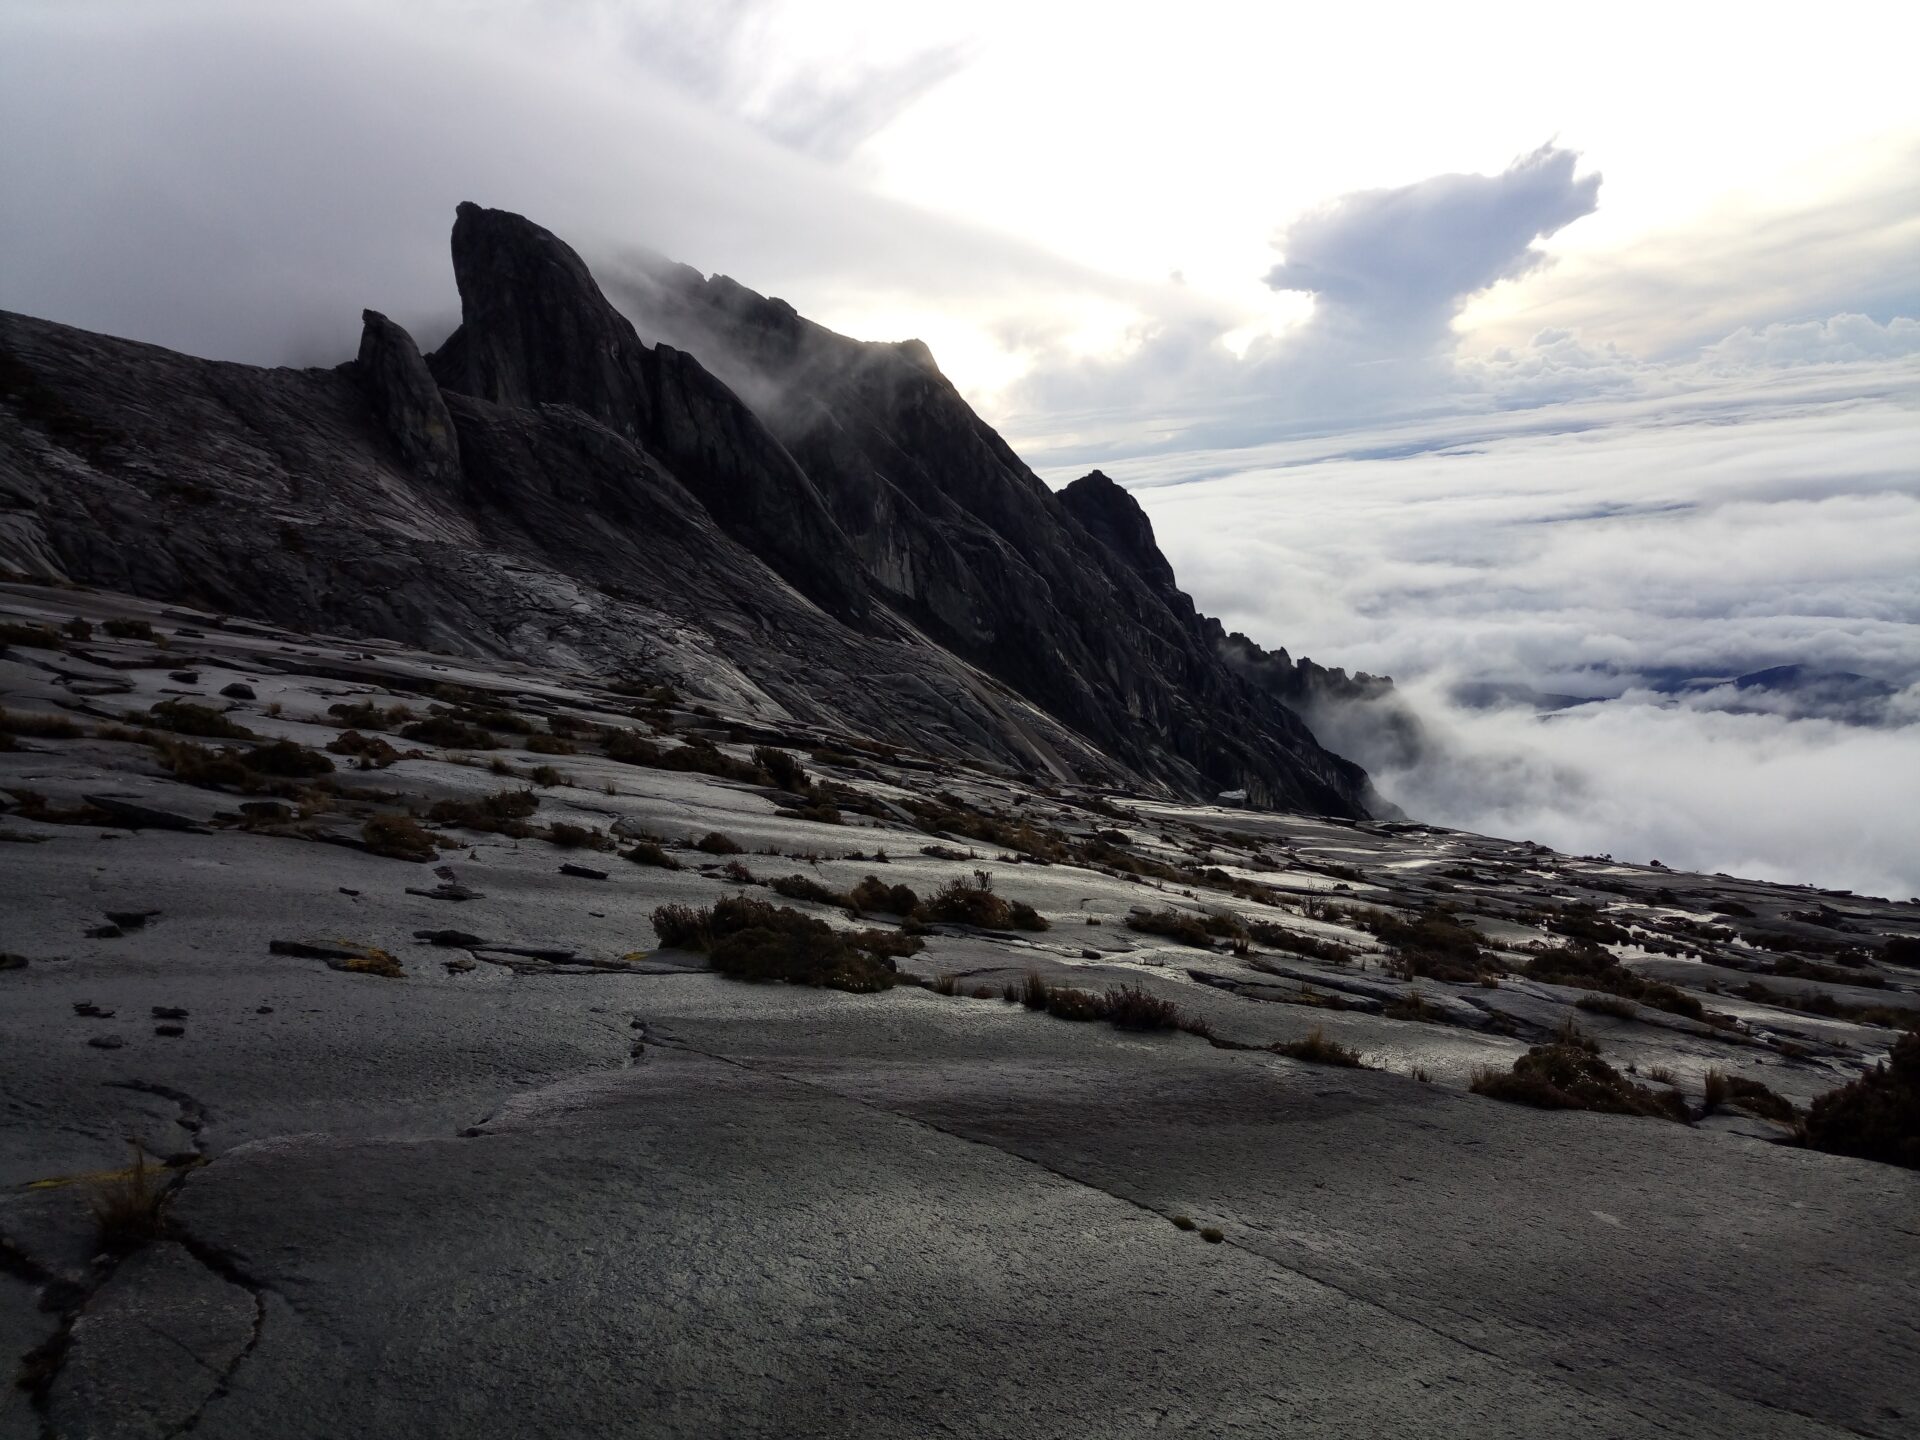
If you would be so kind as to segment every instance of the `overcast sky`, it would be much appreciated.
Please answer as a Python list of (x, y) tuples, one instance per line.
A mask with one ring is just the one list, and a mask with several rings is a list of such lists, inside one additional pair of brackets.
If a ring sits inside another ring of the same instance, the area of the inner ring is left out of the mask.
[[(852, 335), (927, 339), (945, 371), (1053, 484), (1098, 464), (1140, 494), (1195, 598), (1267, 644), (1396, 675), (1450, 739), (1450, 765), (1381, 780), (1427, 817), (1625, 856), (1920, 892), (1920, 427), (1920, 7), (1887, 3), (1352, 6), (1048, 4), (1045, 0), (877, 3), (411, 0), (410, 4), (0, 1), (0, 306), (215, 356), (266, 363), (333, 363), (352, 354), (363, 305), (384, 309), (433, 343), (456, 318), (445, 236), (460, 199), (521, 210), (568, 238), (601, 267), (642, 246), (736, 278)], [(1727, 676), (1786, 662), (1862, 672), (1907, 696), (1870, 720), (1646, 689), (1673, 670)], [(1462, 680), (1605, 698), (1557, 717), (1455, 705)]]

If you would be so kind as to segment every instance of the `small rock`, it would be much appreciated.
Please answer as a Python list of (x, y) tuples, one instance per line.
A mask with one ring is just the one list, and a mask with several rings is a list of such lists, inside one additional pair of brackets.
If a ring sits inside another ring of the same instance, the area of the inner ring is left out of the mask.
[(609, 878), (608, 872), (572, 863), (564, 863), (559, 869), (562, 874), (575, 877), (603, 881)]
[(406, 887), (406, 894), (455, 902), (459, 902), (483, 898), (483, 892), (476, 891), (457, 882), (447, 881), (431, 889), (416, 887)]
[(170, 1021), (187, 1019), (189, 1011), (181, 1007), (165, 1006), (153, 1006), (150, 1011), (153, 1019)]
[(74, 1002), (73, 1011), (78, 1016), (93, 1018), (112, 1018), (115, 1012), (110, 1009), (105, 1009), (93, 1002), (86, 1000)]
[(361, 893), (359, 890), (343, 886), (338, 887), (339, 893), (352, 897), (358, 897)]
[(415, 931), (413, 935), (416, 939), (435, 946), (467, 948), (484, 944), (482, 937), (453, 929), (428, 929)]
[(125, 1043), (124, 1038), (117, 1034), (100, 1034), (89, 1037), (86, 1043), (91, 1047), (106, 1050), (112, 1050), (122, 1048)]
[(185, 817), (107, 795), (82, 795), (82, 800), (104, 812), (114, 824), (136, 830), (144, 828), (200, 833), (206, 833), (204, 827)]
[(1101, 952), (1091, 949), (1082, 949), (1080, 952), (1080, 957), (1088, 960), (1098, 960), (1102, 958)]
[(10, 953), (0, 953), (0, 971), (18, 970), (27, 968), (29, 962), (26, 957)]
[(185, 1035), (185, 1026), (177, 1023), (163, 1023), (155, 1026), (154, 1030), (155, 1036), (168, 1037), (179, 1037)]
[(199, 673), (195, 671), (179, 670), (171, 672), (169, 678), (181, 684), (198, 685), (200, 678)]
[(161, 914), (159, 909), (138, 911), (108, 911), (104, 912), (107, 919), (115, 925), (127, 930), (142, 928), (148, 920)]
[(85, 932), (87, 938), (97, 939), (120, 938), (124, 935), (123, 929), (117, 925), (110, 924), (91, 928)]
[(269, 1015), (274, 1013), (274, 1007), (263, 1005), (256, 1008), (255, 1014), (260, 1015)]
[(255, 693), (251, 686), (241, 682), (232, 682), (222, 688), (219, 693), (223, 697), (241, 700), (252, 700), (256, 698)]

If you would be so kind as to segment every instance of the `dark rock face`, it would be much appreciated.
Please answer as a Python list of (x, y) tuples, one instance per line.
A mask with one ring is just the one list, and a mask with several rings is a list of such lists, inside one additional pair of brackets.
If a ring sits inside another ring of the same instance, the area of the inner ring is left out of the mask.
[(381, 418), (404, 459), (418, 472), (443, 485), (457, 485), (461, 470), (455, 425), (439, 389), (408, 332), (376, 311), (363, 311), (363, 331), (355, 366), (376, 414)]
[(842, 338), (727, 279), (662, 265), (615, 281), (616, 310), (571, 248), (521, 217), (463, 204), (452, 236), (463, 323), (424, 361), (403, 329), (369, 311), (358, 359), (333, 371), (264, 370), (203, 360), (0, 313), (0, 564), (287, 623), (371, 633), (454, 651), (654, 675), (757, 714), (839, 724), (918, 747), (1061, 776), (1104, 777), (1194, 796), (1243, 787), (1257, 803), (1349, 816), (1370, 808), (1365, 774), (1316, 743), (1266, 654), (1251, 670), (1176, 584), (1139, 504), (1098, 471), (1055, 495), (960, 398), (919, 343), (871, 344)]

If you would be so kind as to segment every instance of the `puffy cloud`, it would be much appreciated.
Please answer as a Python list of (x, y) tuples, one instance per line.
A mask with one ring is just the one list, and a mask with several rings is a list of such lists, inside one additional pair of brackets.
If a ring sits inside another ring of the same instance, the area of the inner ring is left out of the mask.
[(1823, 320), (1771, 324), (1757, 329), (1747, 325), (1702, 350), (1699, 364), (1714, 372), (1740, 372), (1756, 368), (1864, 361), (1920, 354), (1920, 319), (1898, 315), (1883, 324), (1861, 314), (1842, 314)]
[(1401, 358), (1410, 353), (1452, 348), (1451, 321), (1468, 299), (1499, 281), (1514, 278), (1542, 264), (1546, 257), (1534, 244), (1595, 210), (1601, 178), (1597, 172), (1576, 180), (1577, 154), (1548, 144), (1516, 160), (1499, 175), (1446, 174), (1396, 188), (1348, 193), (1294, 221), (1279, 242), (1286, 257), (1264, 277), (1270, 288), (1311, 292), (1318, 303), (1301, 342), (1330, 343), (1357, 355)]

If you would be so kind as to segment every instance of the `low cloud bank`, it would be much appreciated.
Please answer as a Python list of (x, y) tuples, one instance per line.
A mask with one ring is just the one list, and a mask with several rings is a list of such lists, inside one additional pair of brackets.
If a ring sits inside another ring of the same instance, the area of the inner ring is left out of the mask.
[[(1185, 452), (1123, 470), (1195, 601), (1230, 627), (1328, 663), (1393, 675), (1434, 738), (1416, 759), (1358, 725), (1321, 721), (1329, 742), (1372, 768), (1382, 791), (1416, 818), (1592, 853), (1905, 897), (1920, 893), (1920, 548), (1920, 453), (1913, 447), (1920, 364), (1896, 360), (1753, 378), (1693, 396), (1592, 401), (1226, 452)], [(1741, 686), (1737, 678), (1785, 666), (1802, 668)]]

